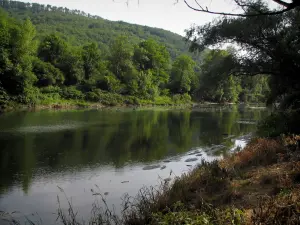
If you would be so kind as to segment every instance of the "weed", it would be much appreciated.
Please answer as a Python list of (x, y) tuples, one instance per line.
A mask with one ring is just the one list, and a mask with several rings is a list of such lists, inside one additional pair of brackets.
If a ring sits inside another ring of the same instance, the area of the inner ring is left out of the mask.
[(277, 154), (280, 153), (285, 152), (285, 148), (280, 142), (276, 140), (266, 139), (258, 139), (253, 141), (247, 145), (243, 151), (238, 152), (230, 157), (220, 162), (220, 166), (228, 170), (234, 171), (251, 167), (256, 166), (266, 166), (277, 162), (278, 158)]
[(267, 225), (281, 224), (290, 225), (294, 225), (299, 224), (300, 212), (300, 202), (299, 193), (295, 194), (291, 193), (284, 193), (272, 198), (273, 197), (265, 197), (260, 199), (258, 206), (253, 212), (252, 218), (252, 223), (256, 225), (262, 224)]

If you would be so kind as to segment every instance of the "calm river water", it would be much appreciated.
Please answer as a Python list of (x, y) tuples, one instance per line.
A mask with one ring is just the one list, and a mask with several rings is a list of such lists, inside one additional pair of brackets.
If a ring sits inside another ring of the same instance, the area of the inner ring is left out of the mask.
[[(59, 188), (63, 189), (82, 218), (88, 218), (94, 198), (90, 189), (94, 189), (105, 194), (108, 204), (116, 206), (116, 212), (120, 208), (121, 198), (124, 194), (135, 195), (142, 186), (157, 185), (161, 179), (169, 178), (171, 170), (173, 176), (178, 176), (200, 163), (202, 158), (209, 160), (221, 157), (237, 145), (244, 145), (243, 135), (247, 135), (256, 130), (256, 122), (268, 114), (267, 110), (260, 109), (244, 109), (236, 107), (223, 108), (218, 107), (196, 110), (122, 110), (50, 111), (28, 112), (17, 112), (0, 115), (0, 211), (13, 212), (16, 217), (32, 217), (32, 213), (37, 213), (40, 219), (46, 224), (55, 224), (58, 195), (65, 207), (64, 195)], [(185, 162), (190, 158), (197, 161)], [(152, 170), (153, 165), (158, 168)]]

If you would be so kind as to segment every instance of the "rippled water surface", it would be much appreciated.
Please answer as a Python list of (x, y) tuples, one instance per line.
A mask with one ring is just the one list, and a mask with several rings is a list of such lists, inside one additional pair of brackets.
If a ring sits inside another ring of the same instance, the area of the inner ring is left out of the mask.
[(186, 110), (117, 110), (57, 111), (21, 112), (0, 115), (0, 211), (10, 212), (17, 211), (16, 215), (20, 216), (24, 215), (29, 216), (36, 212), (45, 224), (55, 224), (57, 204), (57, 195), (61, 198), (64, 207), (63, 195), (58, 187), (63, 189), (83, 218), (89, 218), (91, 206), (95, 199), (91, 192), (97, 185), (101, 193), (105, 193), (108, 204), (116, 206), (116, 210), (120, 209), (121, 198), (124, 192), (134, 196), (141, 187), (158, 184), (160, 179), (169, 178), (171, 170), (173, 177), (189, 170), (203, 159), (210, 160), (221, 157), (237, 145), (244, 145), (250, 133), (255, 130), (257, 121), (267, 115), (267, 111), (263, 109), (244, 109), (236, 107), (226, 108), (216, 107), (192, 111)]

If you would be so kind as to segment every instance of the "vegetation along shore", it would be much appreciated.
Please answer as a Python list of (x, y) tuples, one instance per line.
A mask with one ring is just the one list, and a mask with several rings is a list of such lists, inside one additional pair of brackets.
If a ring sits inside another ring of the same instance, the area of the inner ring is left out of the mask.
[(0, 107), (2, 111), (17, 108), (21, 105), (32, 108), (40, 106), (50, 106), (65, 107), (69, 105), (79, 105), (86, 106), (98, 104), (109, 106), (124, 105), (164, 105), (187, 104), (200, 101), (221, 102), (265, 102), (270, 89), (268, 83), (268, 76), (264, 75), (240, 78), (222, 72), (222, 65), (231, 54), (231, 50), (211, 50), (207, 49), (199, 55), (189, 53), (182, 37), (171, 32), (159, 29), (118, 22), (111, 22), (98, 17), (86, 15), (81, 12), (36, 4), (28, 4), (16, 1), (8, 1), (2, 0), (0, 4), (2, 8), (0, 14), (1, 38), (0, 42), (2, 54), (0, 70), (4, 72), (0, 79)]
[[(117, 214), (110, 208), (102, 194), (92, 190), (93, 195), (100, 197), (100, 202), (94, 202), (91, 219), (82, 223), (80, 213), (75, 211), (70, 200), (67, 212), (59, 206), (57, 222), (68, 225), (90, 224), (161, 225), (174, 224), (213, 225), (226, 224), (237, 225), (248, 224), (265, 225), (282, 224), (293, 225), (300, 224), (300, 106), (300, 14), (299, 1), (269, 1), (281, 7), (275, 8), (267, 1), (255, 0), (247, 1), (233, 1), (241, 10), (242, 14), (230, 14), (214, 12), (196, 2), (200, 8), (196, 9), (187, 4), (193, 10), (203, 13), (209, 13), (223, 15), (202, 26), (194, 26), (186, 31), (185, 43), (181, 36), (164, 30), (119, 22), (113, 22), (76, 10), (12, 1), (0, 0), (0, 104), (1, 111), (12, 110), (21, 106), (33, 108), (50, 107), (56, 108), (73, 106), (90, 107), (137, 105), (190, 105), (194, 102), (239, 103), (265, 103), (274, 110), (270, 115), (258, 123), (257, 131), (245, 148), (236, 150), (219, 161), (208, 162), (204, 161), (188, 173), (170, 180), (163, 180), (160, 187), (143, 187), (136, 197), (125, 196), (121, 213)], [(225, 44), (234, 44), (226, 48), (217, 48)], [(141, 142), (150, 147), (146, 137)], [(18, 224), (18, 221), (12, 220), (11, 224)], [(36, 222), (28, 221), (31, 225)]]

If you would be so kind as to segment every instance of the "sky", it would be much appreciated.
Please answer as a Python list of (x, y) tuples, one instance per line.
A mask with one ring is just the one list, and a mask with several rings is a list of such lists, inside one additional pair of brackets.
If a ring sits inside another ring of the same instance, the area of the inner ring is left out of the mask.
[[(176, 0), (129, 0), (129, 5), (126, 4), (126, 0), (51, 0), (23, 0), (32, 3), (48, 4), (56, 6), (66, 7), (70, 9), (76, 9), (95, 15), (97, 15), (105, 19), (116, 21), (121, 21), (153, 27), (162, 28), (184, 36), (184, 30), (189, 28), (193, 24), (202, 25), (213, 20), (216, 16), (204, 13), (194, 11), (188, 8), (182, 0), (175, 4)], [(225, 10), (232, 11), (232, 5), (230, 0), (200, 0), (204, 5), (215, 10), (223, 11)], [(195, 6), (194, 0), (187, 0), (191, 4)]]

